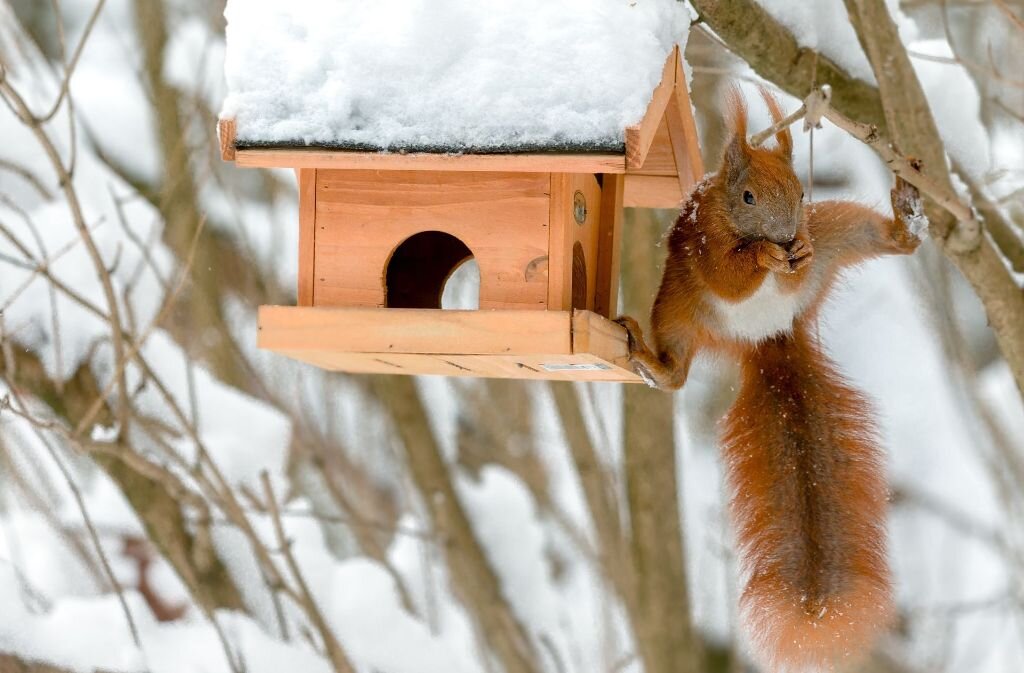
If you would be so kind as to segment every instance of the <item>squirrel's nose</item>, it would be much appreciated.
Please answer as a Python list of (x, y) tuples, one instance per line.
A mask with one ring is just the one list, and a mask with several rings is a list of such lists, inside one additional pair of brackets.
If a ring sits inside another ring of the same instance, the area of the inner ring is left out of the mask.
[(798, 227), (798, 222), (780, 218), (772, 221), (772, 225), (767, 233), (767, 237), (774, 243), (786, 247), (795, 240)]

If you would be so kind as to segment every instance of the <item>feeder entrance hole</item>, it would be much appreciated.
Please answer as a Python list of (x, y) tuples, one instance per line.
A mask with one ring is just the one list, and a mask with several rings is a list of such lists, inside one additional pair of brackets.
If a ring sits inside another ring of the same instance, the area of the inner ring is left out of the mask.
[(385, 277), (386, 289), (386, 307), (392, 308), (440, 309), (444, 308), (475, 309), (479, 307), (479, 277), (472, 252), (461, 240), (450, 234), (438, 231), (427, 231), (418, 233), (406, 239), (394, 250), (388, 263)]

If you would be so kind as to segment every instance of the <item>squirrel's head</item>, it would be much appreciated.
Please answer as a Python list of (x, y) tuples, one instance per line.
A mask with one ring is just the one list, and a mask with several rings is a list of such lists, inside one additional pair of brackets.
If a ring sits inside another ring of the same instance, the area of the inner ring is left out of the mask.
[[(777, 145), (771, 148), (753, 147), (747, 142), (747, 110), (739, 89), (733, 88), (728, 95), (729, 118), (732, 136), (725, 149), (721, 166), (717, 178), (726, 209), (737, 234), (744, 238), (756, 239), (763, 238), (784, 246), (794, 240), (802, 217), (803, 189), (793, 169), (792, 160), (793, 145), (790, 131), (785, 127), (776, 134)], [(764, 89), (760, 91), (776, 123), (783, 118), (778, 101)]]

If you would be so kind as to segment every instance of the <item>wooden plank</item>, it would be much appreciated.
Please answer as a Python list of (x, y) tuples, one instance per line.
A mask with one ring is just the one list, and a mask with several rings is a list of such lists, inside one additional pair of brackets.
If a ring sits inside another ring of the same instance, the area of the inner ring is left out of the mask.
[(642, 166), (638, 168), (627, 168), (626, 175), (639, 174), (643, 175), (676, 176), (676, 165), (671, 143), (667, 121), (663, 115), (659, 124), (650, 148)]
[(621, 154), (567, 154), (547, 153), (525, 154), (450, 154), (357, 152), (322, 149), (240, 149), (235, 156), (236, 166), (247, 168), (275, 168), (360, 169), (392, 170), (453, 171), (546, 172), (583, 173), (624, 173), (626, 168), (625, 157)]
[(628, 175), (624, 177), (625, 188), (623, 200), (624, 207), (661, 208), (670, 208), (679, 209), (684, 194), (680, 191), (680, 181), (676, 175), (665, 176)]
[(695, 183), (695, 177), (696, 173), (690, 163), (689, 146), (690, 142), (684, 130), (684, 124), (677, 100), (674, 96), (666, 111), (666, 119), (669, 127), (671, 144), (677, 168), (677, 179), (681, 193), (688, 195)]
[(672, 96), (675, 84), (677, 64), (680, 58), (678, 46), (674, 47), (666, 60), (661, 81), (653, 93), (652, 97), (644, 116), (639, 124), (628, 127), (625, 132), (626, 146), (626, 168), (640, 168), (644, 163), (669, 100)]
[(606, 175), (603, 180), (601, 211), (598, 236), (598, 256), (595, 285), (594, 312), (609, 318), (617, 317), (618, 293), (620, 269), (621, 239), (625, 183), (632, 177)]
[(390, 309), (330, 309), (264, 306), (259, 309), (259, 347), (330, 370), (360, 373), (413, 374), (530, 379), (641, 382), (629, 368), (625, 329), (591, 312), (521, 311), (450, 311)]
[(313, 306), (315, 302), (315, 248), (317, 181), (317, 171), (313, 169), (300, 169), (298, 173), (299, 189), (299, 234), (298, 249), (297, 302), (299, 306)]
[(673, 93), (668, 102), (644, 164), (638, 168), (627, 168), (624, 202), (626, 207), (677, 208), (695, 183), (703, 178), (703, 165), (701, 159), (699, 143), (681, 63), (677, 60), (673, 77)]
[[(352, 354), (327, 351), (279, 351), (279, 354), (326, 370), (356, 374), (434, 375), (454, 377), (479, 377), (509, 379), (599, 382), (616, 383), (642, 383), (638, 376), (630, 370), (605, 361), (591, 354), (546, 356), (542, 355), (509, 356), (493, 355), (470, 356), (360, 353)], [(550, 370), (544, 367), (555, 367)]]
[(562, 311), (571, 309), (572, 271), (572, 251), (574, 236), (572, 175), (563, 173), (552, 173), (550, 177), (548, 271), (547, 309), (551, 310)]
[(690, 171), (693, 185), (702, 180), (705, 172), (700, 147), (700, 140), (697, 130), (681, 60), (676, 65), (674, 94), (680, 115)]
[(336, 308), (261, 306), (259, 310), (258, 347), (278, 351), (330, 351), (350, 353), (461, 354), (479, 355), (544, 353), (571, 354), (570, 313), (541, 310), (505, 310), (449, 311), (425, 309)]
[(572, 320), (573, 330), (573, 354), (591, 354), (602, 360), (629, 369), (629, 356), (626, 330), (621, 326), (590, 311), (574, 311)]
[[(600, 225), (602, 209), (602, 188), (593, 174), (577, 174), (572, 176), (573, 245), (572, 308), (593, 310), (598, 282)], [(578, 242), (583, 253), (585, 268), (585, 288), (576, 288), (578, 279), (575, 266), (576, 244)], [(582, 194), (585, 206), (585, 218), (582, 224), (576, 221), (576, 193)], [(584, 302), (577, 305), (577, 299), (580, 289), (585, 289)]]
[(385, 276), (394, 250), (410, 236), (427, 231), (440, 231), (456, 237), (472, 251), (480, 270), (480, 309), (505, 308), (539, 309), (547, 306), (548, 294), (549, 195), (551, 182), (549, 174), (388, 171), (347, 171), (323, 170), (317, 171), (316, 306), (383, 306), (385, 302)]
[(218, 120), (218, 134), (221, 158), (225, 161), (235, 161), (237, 155), (235, 146), (236, 134), (236, 120), (232, 118)]

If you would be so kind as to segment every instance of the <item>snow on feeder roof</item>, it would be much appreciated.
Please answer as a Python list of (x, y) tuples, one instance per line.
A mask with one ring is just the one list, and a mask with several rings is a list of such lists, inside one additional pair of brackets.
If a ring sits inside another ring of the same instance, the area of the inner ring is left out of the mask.
[(641, 121), (662, 76), (666, 57), (685, 37), (690, 18), (685, 5), (674, 0), (293, 0), (229, 0), (225, 14), (228, 20), (226, 71), (229, 94), (221, 116), (236, 120), (236, 147), (309, 147), (369, 151), (489, 153), (555, 151), (622, 153), (625, 146), (624, 129)]

